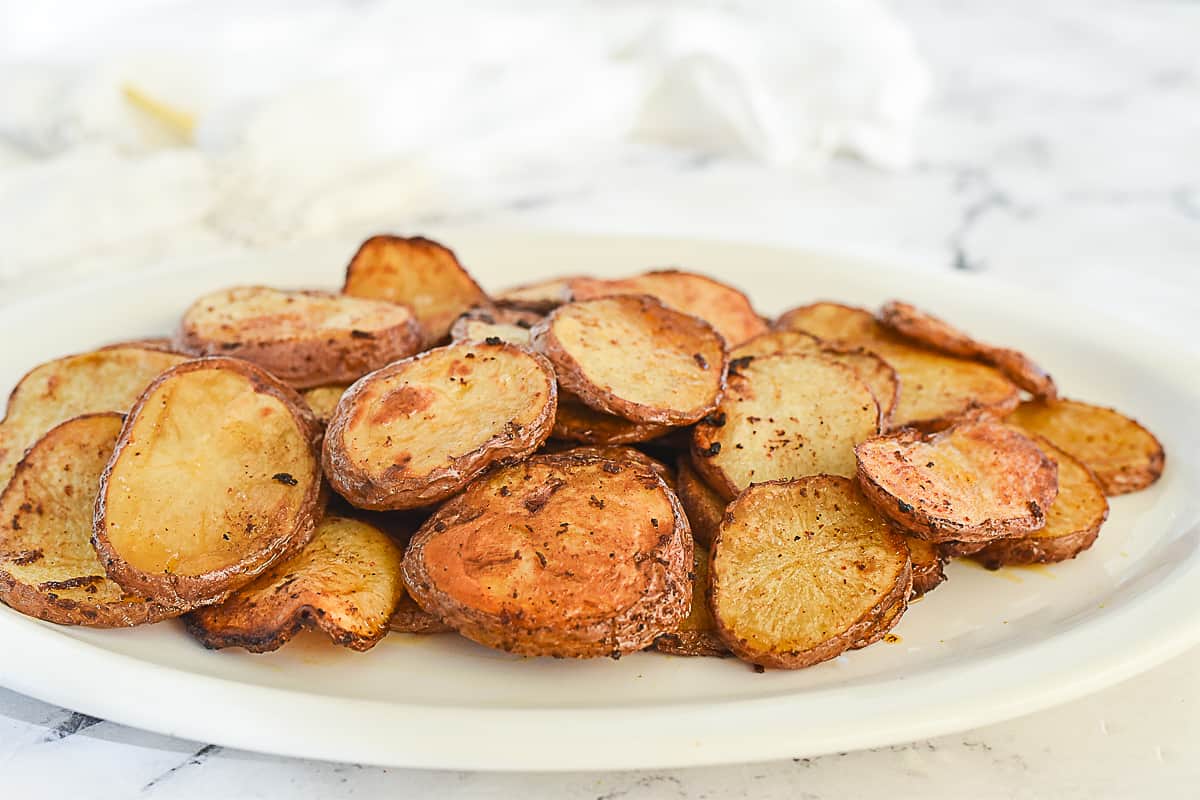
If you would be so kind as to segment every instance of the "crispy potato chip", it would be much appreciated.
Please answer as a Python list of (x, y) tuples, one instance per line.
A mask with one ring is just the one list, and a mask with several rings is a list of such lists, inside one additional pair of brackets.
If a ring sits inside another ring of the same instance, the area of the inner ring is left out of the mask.
[(737, 289), (706, 276), (678, 270), (659, 270), (623, 279), (608, 280), (577, 278), (570, 281), (569, 288), (573, 300), (582, 301), (617, 295), (646, 295), (654, 297), (669, 308), (705, 320), (722, 335), (731, 348), (767, 330), (767, 325), (754, 310), (748, 298)]
[(465, 313), (457, 319), (451, 327), (450, 334), (452, 341), (461, 341), (477, 343), (498, 343), (502, 341), (519, 346), (528, 346), (530, 342), (530, 329), (543, 318), (542, 314), (525, 310), (506, 308), (475, 308)]
[(711, 570), (711, 610), (722, 639), (739, 658), (761, 666), (794, 670), (828, 660), (874, 636), (880, 637), (901, 617), (911, 590), (912, 568), (905, 540), (868, 501), (849, 478), (821, 475), (753, 485), (732, 502), (714, 543)]
[(771, 327), (775, 330), (800, 331), (811, 334), (826, 342), (867, 347), (871, 344), (890, 338), (887, 332), (868, 310), (832, 302), (823, 301), (794, 308), (783, 313)]
[(183, 314), (178, 341), (181, 350), (198, 355), (222, 355), (254, 362), (288, 384), (301, 389), (330, 384), (350, 382), (369, 372), (420, 350), (420, 334), (411, 310), (404, 306), (324, 292), (281, 290), (257, 286), (231, 288), (202, 296)]
[(53, 360), (34, 368), (21, 379), (10, 395), (6, 415), (0, 426), (0, 490), (7, 483), (24, 452), (45, 433), (58, 424), (76, 416), (106, 411), (127, 412), (150, 381), (167, 369), (186, 360), (186, 356), (134, 347), (114, 347)]
[(438, 619), (438, 618), (422, 609), (406, 592), (401, 599), (389, 623), (390, 632), (418, 635), (429, 635), (452, 632), (455, 630)]
[(565, 277), (561, 278), (553, 278), (504, 290), (494, 297), (498, 305), (516, 309), (522, 309), (536, 312), (545, 313), (572, 300), (570, 285), (577, 277)]
[(679, 625), (675, 631), (661, 635), (654, 641), (654, 649), (664, 653), (681, 656), (724, 657), (732, 654), (718, 634), (708, 605), (709, 569), (710, 552), (706, 547), (697, 544), (694, 549), (693, 590), (689, 614)]
[(123, 416), (113, 411), (77, 417), (57, 425), (35, 443), (18, 466), (0, 501), (0, 601), (25, 614), (60, 624), (100, 627), (127, 627), (156, 621), (180, 613), (145, 597), (128, 593), (108, 577), (91, 544), (93, 511), (101, 477), (122, 426)]
[(356, 506), (376, 510), (401, 510), (434, 504), (451, 496), (493, 463), (524, 457), (535, 450), (549, 437), (555, 416), (557, 393), (553, 369), (543, 357), (510, 345), (455, 343), (385, 367), (361, 379), (345, 393), (328, 425), (323, 448), (324, 472), (332, 488)]
[(320, 629), (336, 644), (361, 652), (372, 648), (387, 632), (391, 618), (405, 592), (400, 574), (402, 553), (387, 534), (362, 520), (328, 516), (318, 524), (311, 541), (297, 554), (279, 563), (221, 603), (194, 611), (185, 618), (189, 632), (210, 650), (238, 646), (255, 653), (270, 652), (283, 646), (303, 629)]
[(1020, 537), (1002, 539), (987, 545), (972, 556), (991, 570), (1009, 565), (1058, 562), (1070, 559), (1091, 547), (1108, 515), (1109, 508), (1102, 486), (1093, 473), (1079, 461), (1039, 436), (1036, 440), (1041, 449), (1057, 464), (1058, 494), (1046, 513), (1046, 523), (1043, 528)]
[(916, 537), (906, 536), (906, 541), (909, 547), (913, 571), (912, 597), (920, 596), (932, 590), (946, 580), (944, 572), (944, 559), (937, 545)]
[(223, 600), (230, 592), (245, 585), (275, 562), (292, 556), (307, 544), (323, 508), (317, 451), (320, 428), (298, 394), (252, 363), (236, 359), (210, 358), (181, 363), (154, 379), (130, 412), (100, 483), (93, 542), (108, 575), (129, 590), (187, 610)]
[(878, 318), (885, 326), (899, 334), (931, 348), (951, 355), (983, 362), (996, 368), (1016, 385), (1039, 398), (1052, 399), (1058, 394), (1053, 378), (1024, 354), (1011, 349), (992, 346), (979, 342), (940, 319), (907, 303), (892, 300), (881, 308)]
[(880, 412), (873, 393), (851, 368), (820, 356), (787, 354), (762, 357), (748, 357), (731, 363), (727, 390), (717, 410), (695, 426), (692, 451), (693, 465), (706, 482), (723, 497), (730, 500), (752, 483), (819, 474), (853, 476), (856, 468), (854, 445), (880, 433)]
[(423, 237), (403, 237), (380, 235), (366, 239), (348, 265), (343, 294), (403, 304), (413, 310), (420, 325), (424, 347), (430, 347), (445, 339), (454, 320), (470, 308), (490, 304), (489, 298), (459, 262), (454, 253), (439, 243)]
[(674, 430), (671, 426), (648, 423), (633, 422), (620, 417), (591, 409), (576, 398), (565, 392), (560, 392), (552, 436), (558, 439), (586, 444), (607, 445), (631, 444), (659, 438)]
[(564, 657), (618, 656), (648, 647), (658, 635), (675, 630), (688, 611), (691, 594), (692, 542), (685, 517), (674, 495), (657, 475), (641, 465), (567, 453), (535, 456), (522, 463), (486, 474), (440, 508), (424, 525), (411, 542), (404, 561), (405, 582), (418, 605), (476, 642), (515, 653)]
[(651, 297), (622, 295), (562, 305), (534, 328), (533, 345), (553, 362), (561, 386), (591, 408), (637, 422), (687, 426), (702, 417), (715, 406), (724, 384), (726, 362), (723, 339), (705, 321), (667, 308)]
[(694, 468), (689, 454), (681, 454), (677, 460), (677, 475), (675, 485), (676, 492), (688, 518), (695, 541), (709, 547), (724, 517), (728, 503), (722, 496), (708, 485)]
[(1030, 401), (1023, 404), (1006, 420), (1029, 432), (1043, 437), (1081, 462), (1096, 475), (1108, 496), (1143, 490), (1158, 480), (1165, 466), (1165, 454), (1161, 443), (1145, 428), (1136, 421), (1114, 410), (1073, 400), (1061, 399), (1054, 401)]
[(341, 397), (349, 387), (348, 383), (317, 387), (302, 391), (301, 395), (317, 420), (322, 426), (327, 425)]
[(1042, 527), (1057, 492), (1056, 466), (1031, 439), (1013, 427), (994, 422), (967, 422), (928, 437), (910, 429), (866, 441), (856, 446), (859, 482), (867, 498), (907, 533), (931, 541), (981, 542), (1028, 533)]

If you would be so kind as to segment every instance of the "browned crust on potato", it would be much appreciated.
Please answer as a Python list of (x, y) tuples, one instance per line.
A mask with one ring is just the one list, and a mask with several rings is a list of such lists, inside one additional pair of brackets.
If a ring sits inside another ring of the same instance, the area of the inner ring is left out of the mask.
[(861, 649), (883, 640), (898, 623), (908, 607), (908, 601), (917, 596), (915, 590), (910, 590), (909, 595), (898, 600), (880, 613), (871, 627), (850, 645), (848, 649), (853, 650)]
[(299, 389), (338, 383), (349, 383), (368, 372), (417, 352), (421, 347), (420, 331), (411, 309), (396, 304), (318, 291), (288, 291), (259, 286), (244, 286), (217, 291), (198, 298), (183, 315), (177, 339), (179, 349), (197, 356), (223, 356), (243, 359), (259, 365), (279, 379)]
[(301, 392), (302, 397), (317, 421), (322, 426), (327, 425), (342, 396), (349, 387), (348, 383), (310, 388)]
[(939, 351), (960, 357), (980, 361), (995, 367), (1015, 384), (1038, 398), (1052, 399), (1058, 395), (1054, 379), (1026, 355), (1016, 350), (989, 345), (978, 341), (939, 318), (904, 302), (893, 300), (883, 305), (877, 316), (882, 324), (903, 336)]
[(174, 341), (171, 337), (162, 336), (160, 337), (149, 337), (125, 340), (111, 343), (98, 348), (102, 350), (133, 348), (172, 353), (178, 353)]
[(405, 591), (400, 576), (402, 551), (385, 532), (359, 519), (326, 516), (318, 525), (311, 541), (298, 554), (278, 562), (253, 581), (232, 593), (223, 603), (196, 610), (184, 618), (189, 632), (208, 649), (239, 647), (255, 653), (271, 652), (283, 646), (303, 629), (321, 630), (336, 644), (358, 651), (369, 650), (388, 633), (390, 619)]
[(528, 346), (530, 342), (530, 329), (543, 318), (542, 314), (526, 310), (500, 307), (482, 307), (469, 310), (455, 320), (450, 330), (450, 340), (478, 343), (498, 343), (502, 341), (522, 347)]
[(334, 490), (358, 507), (376, 510), (404, 510), (430, 505), (450, 497), (491, 465), (525, 457), (536, 450), (551, 434), (558, 395), (553, 368), (543, 356), (508, 344), (474, 344), (462, 342), (448, 345), (391, 365), (363, 378), (346, 391), (327, 427), (322, 453), (325, 475)]
[(670, 309), (651, 296), (619, 295), (560, 306), (533, 329), (533, 347), (547, 356), (554, 365), (561, 386), (591, 408), (637, 422), (670, 425), (689, 425), (702, 417), (716, 405), (724, 385), (726, 365), (724, 339), (705, 321)]
[(441, 507), (414, 536), (404, 559), (404, 580), (417, 604), (477, 643), (526, 655), (566, 657), (618, 656), (648, 647), (658, 635), (672, 631), (688, 613), (693, 550), (686, 519), (673, 493), (653, 471), (633, 463), (568, 453), (557, 455), (540, 455), (483, 476)]
[(571, 283), (581, 276), (569, 276), (552, 278), (508, 288), (493, 296), (497, 305), (512, 308), (542, 313), (546, 313), (572, 300)]
[(123, 415), (114, 411), (79, 416), (57, 425), (36, 442), (17, 466), (10, 483), (0, 497), (0, 600), (21, 613), (59, 624), (98, 627), (130, 627), (176, 616), (180, 612), (146, 597), (129, 594), (107, 576), (91, 544), (93, 507), (101, 476), (122, 427)]
[(653, 271), (623, 279), (611, 279), (575, 278), (568, 283), (571, 297), (575, 302), (617, 295), (648, 295), (656, 298), (667, 307), (706, 320), (732, 347), (766, 331), (768, 326), (755, 311), (746, 295), (735, 288), (708, 276), (675, 269)]
[(940, 546), (916, 537), (906, 536), (906, 541), (909, 547), (913, 570), (912, 598), (918, 597), (932, 590), (946, 580), (944, 569), (945, 558), (939, 550)]
[(820, 474), (853, 475), (856, 469), (854, 445), (880, 432), (880, 411), (873, 393), (851, 368), (818, 355), (784, 354), (760, 357), (747, 357), (731, 362), (726, 392), (717, 408), (693, 428), (692, 463), (698, 474), (720, 495), (729, 501), (752, 483)]
[(709, 486), (694, 469), (689, 454), (681, 454), (677, 460), (675, 489), (689, 521), (693, 536), (697, 542), (706, 548), (710, 546), (723, 519), (728, 503), (721, 495)]
[(635, 422), (590, 408), (577, 398), (564, 391), (560, 392), (552, 436), (557, 439), (585, 444), (604, 445), (618, 445), (645, 442), (664, 436), (676, 429), (667, 425)]
[(676, 479), (675, 471), (665, 463), (644, 452), (633, 447), (620, 445), (572, 445), (568, 443), (560, 443), (551, 441), (543, 448), (542, 453), (551, 454), (570, 454), (578, 456), (595, 457), (618, 461), (630, 461), (649, 469), (661, 478), (669, 487), (673, 487)]
[(1102, 486), (1096, 477), (1084, 464), (1043, 438), (1037, 437), (1038, 446), (1057, 464), (1059, 493), (1047, 512), (1046, 524), (1042, 529), (1026, 536), (997, 540), (972, 555), (988, 569), (997, 569), (1003, 566), (1040, 563), (1053, 563), (1071, 559), (1094, 544), (1108, 515), (1109, 507)]
[(490, 299), (461, 264), (452, 250), (437, 242), (421, 236), (405, 237), (390, 235), (376, 235), (364, 241), (348, 265), (343, 290), (344, 294), (402, 304), (412, 308), (419, 323), (424, 347), (431, 347), (445, 339), (455, 319), (471, 307), (490, 305)]
[[(308, 544), (323, 509), (318, 451), (321, 429), (298, 393), (249, 361), (214, 357), (185, 362), (163, 373), (150, 384), (130, 412), (102, 476), (96, 503), (92, 541), (108, 575), (128, 590), (145, 594), (172, 606), (188, 610), (223, 600), (230, 592), (250, 582), (277, 560), (289, 558)], [(184, 560), (184, 546), (201, 571), (191, 574), (174, 571)], [(203, 517), (171, 528), (158, 525), (193, 511)], [(233, 377), (233, 385), (187, 386), (200, 381), (203, 371), (211, 381)], [(205, 470), (184, 477), (177, 471), (201, 463)], [(224, 506), (201, 505), (202, 490)], [(223, 455), (228, 468), (215, 474), (216, 455)], [(124, 529), (127, 514), (136, 533), (131, 539)], [(277, 461), (279, 471), (262, 462), (268, 455)], [(165, 450), (171, 444), (184, 451), (175, 456)], [(239, 458), (219, 452), (223, 446), (236, 451)], [(220, 508), (221, 519), (202, 516)], [(122, 551), (136, 542), (137, 556)], [(194, 436), (188, 426), (200, 417)], [(155, 567), (142, 569), (130, 558)], [(227, 483), (236, 474), (243, 483)], [(170, 486), (173, 479), (186, 483), (182, 486)], [(170, 436), (162, 445), (155, 437)], [(119, 533), (121, 548), (112, 540)]]
[(947, 561), (972, 555), (987, 547), (990, 543), (987, 541), (982, 541), (966, 542), (950, 540), (936, 543), (937, 550), (940, 556)]
[(910, 429), (866, 441), (857, 446), (858, 482), (872, 503), (910, 535), (936, 542), (951, 540), (963, 542), (991, 541), (1037, 530), (1045, 524), (1046, 512), (1057, 493), (1056, 466), (1033, 441), (1014, 427), (987, 421), (962, 423), (931, 436)]
[(1031, 433), (1041, 436), (1082, 463), (1094, 473), (1109, 496), (1139, 491), (1155, 483), (1165, 468), (1165, 450), (1156, 437), (1136, 420), (1113, 409), (1067, 399), (1052, 401), (1030, 401), (1023, 403), (1005, 420)]
[(714, 544), (710, 569), (710, 606), (721, 638), (739, 658), (764, 667), (796, 669), (822, 662), (884, 634), (904, 611), (911, 590), (912, 570), (909, 551), (902, 536), (871, 506), (851, 480), (838, 476), (821, 475), (752, 485), (731, 504)]
[(718, 635), (708, 604), (710, 550), (706, 547), (696, 543), (694, 550), (692, 582), (692, 596), (689, 613), (675, 631), (661, 635), (654, 642), (654, 650), (672, 655), (694, 657), (725, 657), (733, 655)]
[(394, 633), (400, 633), (418, 635), (429, 635), (452, 632), (454, 629), (417, 605), (410, 595), (406, 592), (401, 599), (389, 623), (389, 630)]

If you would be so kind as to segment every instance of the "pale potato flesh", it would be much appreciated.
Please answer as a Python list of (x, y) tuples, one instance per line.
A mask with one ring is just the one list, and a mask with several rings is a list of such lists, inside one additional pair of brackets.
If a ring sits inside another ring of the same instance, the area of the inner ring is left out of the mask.
[(345, 384), (334, 385), (317, 387), (305, 390), (301, 394), (303, 398), (316, 418), (322, 423), (328, 422), (342, 396), (349, 386)]
[(185, 322), (201, 340), (213, 343), (252, 343), (312, 339), (319, 339), (329, 334), (354, 331), (374, 333), (406, 325), (412, 314), (408, 307), (324, 292), (289, 291), (258, 286), (227, 288), (195, 300), (185, 317)]
[(481, 343), (501, 341), (524, 347), (529, 345), (531, 341), (530, 330), (543, 316), (535, 312), (501, 308), (482, 308), (472, 310), (459, 317), (454, 323), (450, 332), (451, 340)]

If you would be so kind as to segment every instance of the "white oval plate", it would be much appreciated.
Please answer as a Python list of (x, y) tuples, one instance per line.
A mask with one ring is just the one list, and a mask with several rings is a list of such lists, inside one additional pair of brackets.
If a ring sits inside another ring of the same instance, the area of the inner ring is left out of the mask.
[[(736, 660), (688, 659), (652, 653), (584, 662), (515, 658), (451, 636), (390, 636), (368, 654), (351, 653), (309, 635), (270, 655), (204, 651), (174, 622), (125, 631), (71, 629), (40, 622), (0, 607), (0, 685), (93, 715), (170, 735), (271, 753), (393, 766), (469, 769), (536, 770), (652, 768), (801, 757), (893, 743), (979, 726), (1070, 699), (1142, 671), (1200, 638), (1200, 478), (1197, 467), (1200, 366), (1164, 344), (1104, 321), (1058, 297), (997, 286), (975, 276), (913, 274), (805, 252), (700, 241), (474, 233), (447, 239), (482, 283), (493, 288), (559, 273), (621, 274), (652, 266), (683, 265), (743, 286), (766, 314), (822, 297), (869, 305), (900, 296), (937, 312), (984, 338), (1028, 351), (1055, 374), (1067, 395), (1115, 406), (1142, 419), (1166, 444), (1169, 464), (1162, 480), (1148, 492), (1117, 499), (1096, 547), (1068, 564), (990, 573), (961, 561), (949, 566), (949, 581), (912, 607), (896, 629), (899, 638), (803, 671), (758, 674)], [(260, 282), (284, 286), (336, 286), (352, 248), (332, 246), (66, 287), (0, 312), (0, 386), (11, 386), (28, 367), (52, 357), (123, 338), (169, 332), (191, 297), (227, 284)]]

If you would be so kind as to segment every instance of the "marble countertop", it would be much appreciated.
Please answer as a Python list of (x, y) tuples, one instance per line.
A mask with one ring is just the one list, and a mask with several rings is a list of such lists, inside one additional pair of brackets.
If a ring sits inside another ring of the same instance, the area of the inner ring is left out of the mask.
[[(885, 256), (935, 280), (939, 272), (962, 271), (1033, 285), (1136, 326), (1167, 334), (1195, 350), (1200, 320), (1200, 3), (1123, 1), (995, 4), (949, 0), (899, 0), (895, 5), (933, 66), (938, 88), (918, 132), (916, 166), (904, 173), (886, 173), (843, 159), (817, 174), (795, 174), (741, 161), (646, 149), (579, 164), (550, 181), (509, 177), (458, 213), (431, 213), (398, 221), (405, 230), (469, 224), (598, 232), (697, 235)], [(408, 771), (300, 761), (256, 755), (132, 730), (0, 690), (0, 769), (6, 794), (103, 797), (326, 797), (330, 796), (644, 798), (675, 797), (956, 797), (1005, 798), (1192, 797), (1200, 779), (1200, 648), (1133, 680), (1068, 705), (967, 733), (873, 751), (758, 765), (639, 773), (538, 775)], [(187, 228), (111, 245), (98, 263), (105, 267), (142, 264), (187, 249), (193, 254), (242, 253), (263, 246), (207, 219)]]

